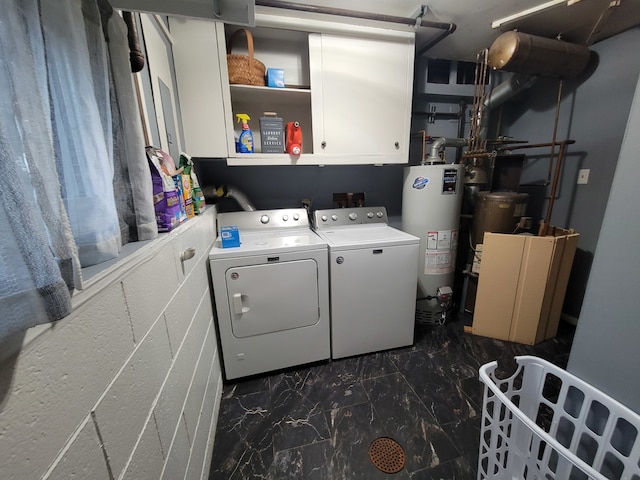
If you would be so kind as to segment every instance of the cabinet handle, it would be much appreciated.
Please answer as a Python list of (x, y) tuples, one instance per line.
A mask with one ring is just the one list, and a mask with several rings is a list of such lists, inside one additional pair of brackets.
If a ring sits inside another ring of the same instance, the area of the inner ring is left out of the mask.
[(194, 257), (196, 252), (196, 248), (194, 247), (190, 247), (182, 251), (180, 255), (180, 259), (181, 261), (185, 261), (190, 259)]
[(322, 141), (321, 146), (322, 149), (325, 149), (326, 147), (326, 141)]
[(398, 149), (399, 149), (399, 146), (400, 148), (399, 142), (396, 141), (395, 144), (395, 148)]

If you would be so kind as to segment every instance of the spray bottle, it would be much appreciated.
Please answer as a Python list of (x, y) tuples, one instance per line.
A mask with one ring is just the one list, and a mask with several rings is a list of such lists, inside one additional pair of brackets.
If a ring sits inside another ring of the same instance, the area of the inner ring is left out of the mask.
[(237, 119), (238, 117), (238, 122), (242, 121), (242, 130), (239, 136), (238, 141), (236, 145), (236, 151), (239, 153), (254, 153), (254, 145), (253, 136), (251, 131), (247, 122), (251, 118), (246, 114), (236, 114)]

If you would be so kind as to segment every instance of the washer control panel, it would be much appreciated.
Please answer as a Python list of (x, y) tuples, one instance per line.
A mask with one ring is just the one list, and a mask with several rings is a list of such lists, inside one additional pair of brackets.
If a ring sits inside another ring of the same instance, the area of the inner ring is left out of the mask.
[(379, 223), (383, 224), (387, 224), (388, 220), (386, 208), (382, 206), (376, 207), (358, 207), (317, 210), (314, 213), (314, 228), (319, 230), (339, 226)]
[(286, 228), (294, 228), (309, 227), (310, 225), (306, 209), (302, 208), (297, 208), (293, 209), (279, 209), (247, 212), (247, 211), (219, 213), (217, 217), (218, 221), (218, 227), (232, 226), (236, 226), (241, 230), (249, 230), (265, 228), (275, 229)]

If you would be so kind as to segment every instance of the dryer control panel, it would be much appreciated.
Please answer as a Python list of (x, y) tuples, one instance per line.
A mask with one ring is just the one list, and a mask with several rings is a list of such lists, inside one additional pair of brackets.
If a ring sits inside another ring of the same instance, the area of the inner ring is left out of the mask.
[(218, 223), (218, 228), (229, 226), (236, 226), (240, 230), (273, 229), (300, 228), (309, 227), (310, 225), (306, 209), (301, 208), (262, 210), (249, 212), (245, 211), (235, 212), (219, 213), (217, 217)]
[(382, 206), (376, 207), (357, 207), (316, 210), (314, 213), (314, 228), (318, 230), (340, 226), (367, 224), (387, 224), (388, 220), (386, 208)]

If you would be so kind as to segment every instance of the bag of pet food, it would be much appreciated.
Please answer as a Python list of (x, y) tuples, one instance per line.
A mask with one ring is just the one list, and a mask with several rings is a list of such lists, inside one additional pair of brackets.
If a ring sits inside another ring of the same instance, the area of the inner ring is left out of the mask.
[[(146, 151), (152, 179), (154, 208), (159, 232), (166, 232), (170, 231), (180, 223), (180, 206), (178, 192), (173, 179), (167, 172), (171, 170), (167, 160), (172, 158), (167, 154), (159, 149), (154, 147), (147, 147)], [(175, 170), (175, 163), (172, 168)]]

